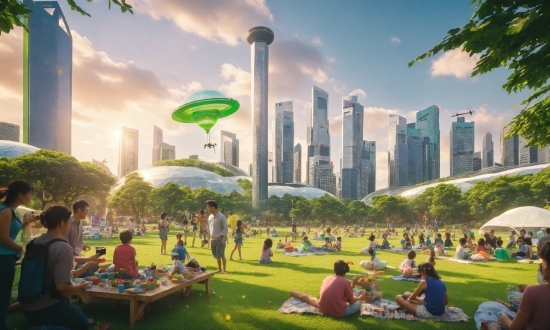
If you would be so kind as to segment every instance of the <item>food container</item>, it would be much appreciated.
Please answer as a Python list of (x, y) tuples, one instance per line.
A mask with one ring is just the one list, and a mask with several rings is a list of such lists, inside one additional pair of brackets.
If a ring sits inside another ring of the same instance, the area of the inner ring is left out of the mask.
[(183, 283), (183, 280), (181, 279), (173, 279), (175, 278), (171, 279), (171, 282), (175, 284)]
[(369, 291), (373, 291), (374, 288), (377, 291), (381, 290), (380, 289), (380, 281), (378, 280), (375, 281), (371, 282), (357, 282), (356, 285), (361, 287), (365, 290)]
[(98, 285), (100, 282), (101, 281), (99, 277), (93, 277), (92, 276), (91, 281), (93, 285)]
[(100, 255), (105, 255), (106, 253), (106, 248), (104, 247), (95, 247), (96, 253), (96, 254), (102, 256)]
[(157, 286), (157, 281), (154, 281), (150, 283), (143, 284), (147, 290), (152, 290), (156, 288)]

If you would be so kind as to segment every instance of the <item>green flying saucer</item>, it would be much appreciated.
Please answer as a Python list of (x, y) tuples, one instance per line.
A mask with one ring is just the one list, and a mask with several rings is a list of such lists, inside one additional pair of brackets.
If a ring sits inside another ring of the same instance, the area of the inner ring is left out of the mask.
[(188, 96), (180, 107), (173, 111), (172, 118), (175, 121), (185, 123), (196, 124), (202, 128), (203, 128), (207, 134), (219, 119), (226, 117), (234, 113), (239, 109), (240, 105), (238, 101), (229, 98), (219, 91), (213, 90), (202, 90), (193, 93)]

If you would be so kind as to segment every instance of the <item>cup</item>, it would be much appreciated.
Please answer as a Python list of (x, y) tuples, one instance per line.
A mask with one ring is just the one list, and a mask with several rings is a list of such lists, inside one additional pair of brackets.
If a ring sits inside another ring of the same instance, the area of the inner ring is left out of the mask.
[(108, 274), (108, 278), (109, 280), (113, 280), (115, 279), (115, 275), (117, 275), (113, 272), (109, 272)]

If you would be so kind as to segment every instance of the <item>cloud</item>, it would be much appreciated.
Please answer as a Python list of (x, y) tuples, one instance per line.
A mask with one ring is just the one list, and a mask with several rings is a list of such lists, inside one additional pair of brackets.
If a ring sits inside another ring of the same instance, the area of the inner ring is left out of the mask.
[(480, 57), (478, 54), (471, 56), (466, 52), (460, 49), (454, 49), (445, 53), (437, 59), (432, 62), (431, 73), (432, 76), (453, 76), (457, 78), (464, 78), (470, 75)]
[(220, 75), (227, 81), (229, 82), (220, 86), (221, 90), (231, 97), (246, 96), (250, 96), (251, 90), (251, 74), (241, 68), (228, 63), (224, 63), (221, 67), (221, 71)]
[(356, 89), (355, 89), (348, 94), (350, 96), (354, 96), (354, 95), (359, 97), (360, 98), (365, 98), (367, 97), (367, 93), (363, 90), (359, 88), (358, 88)]
[(172, 21), (183, 31), (220, 43), (225, 43), (231, 45), (236, 45), (246, 38), (247, 31), (252, 27), (259, 25), (264, 25), (273, 21), (273, 17), (264, 0), (228, 0), (221, 3), (216, 0), (203, 0), (199, 1), (191, 0), (136, 0), (133, 4), (136, 13), (146, 14), (156, 20), (165, 19)]
[(313, 37), (311, 41), (312, 44), (317, 46), (321, 46), (322, 44), (321, 38), (319, 37)]
[(312, 68), (309, 66), (305, 64), (304, 63), (301, 67), (301, 71), (306, 74), (310, 76), (313, 80), (314, 81), (318, 83), (324, 83), (328, 81), (329, 79), (327, 75), (322, 69), (318, 68)]
[(335, 63), (336, 61), (337, 60), (333, 57), (329, 57), (331, 56), (327, 57), (328, 64), (329, 63)]
[(392, 36), (391, 39), (391, 43), (395, 45), (396, 45), (401, 43), (401, 39), (400, 39), (396, 37)]

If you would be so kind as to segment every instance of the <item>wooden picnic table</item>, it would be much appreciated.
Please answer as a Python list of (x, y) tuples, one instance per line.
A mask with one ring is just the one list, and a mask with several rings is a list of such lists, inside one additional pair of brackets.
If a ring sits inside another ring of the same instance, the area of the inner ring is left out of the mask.
[(201, 284), (205, 285), (206, 294), (210, 294), (210, 278), (214, 276), (214, 273), (210, 272), (205, 272), (201, 273), (196, 273), (194, 278), (184, 283), (173, 283), (169, 281), (165, 286), (161, 285), (155, 289), (142, 294), (138, 294), (118, 293), (118, 288), (109, 287), (108, 289), (97, 286), (82, 292), (78, 294), (82, 296), (119, 300), (125, 300), (129, 301), (130, 308), (129, 319), (130, 326), (134, 326), (136, 322), (142, 319), (144, 315), (145, 309), (150, 303), (186, 288), (194, 284)]

